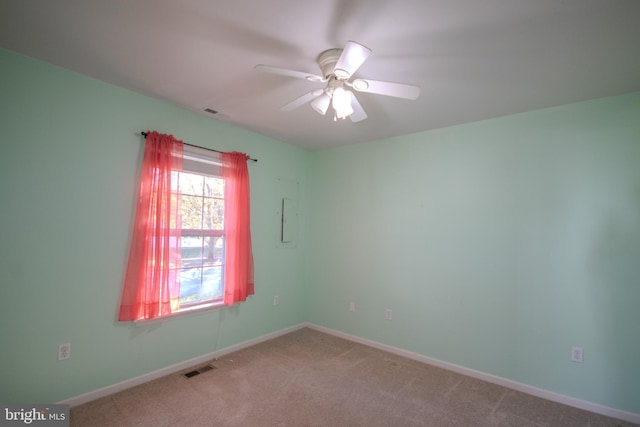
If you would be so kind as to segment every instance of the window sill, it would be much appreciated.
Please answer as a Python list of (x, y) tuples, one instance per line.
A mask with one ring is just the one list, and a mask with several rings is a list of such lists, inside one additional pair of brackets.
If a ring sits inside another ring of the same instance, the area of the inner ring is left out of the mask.
[(221, 300), (206, 304), (202, 304), (195, 306), (183, 308), (173, 312), (171, 315), (150, 319), (137, 320), (133, 322), (136, 327), (140, 327), (162, 323), (162, 322), (179, 318), (187, 317), (203, 313), (204, 312), (216, 310), (225, 306), (224, 302)]

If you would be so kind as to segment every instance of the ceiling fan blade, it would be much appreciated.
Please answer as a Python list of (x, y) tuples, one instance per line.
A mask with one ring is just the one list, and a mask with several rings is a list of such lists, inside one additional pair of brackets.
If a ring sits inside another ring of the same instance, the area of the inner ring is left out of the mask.
[(323, 82), (326, 80), (318, 75), (313, 74), (299, 71), (281, 68), (262, 64), (260, 64), (253, 67), (258, 71), (287, 76), (296, 78), (305, 79), (309, 81), (318, 82)]
[(339, 78), (349, 78), (364, 62), (372, 52), (369, 48), (356, 42), (348, 41), (334, 68), (334, 74)]
[(286, 111), (290, 111), (299, 107), (309, 102), (324, 92), (322, 89), (316, 89), (305, 94), (288, 103), (281, 107), (281, 110)]
[(366, 113), (353, 92), (351, 92), (351, 104), (354, 112), (349, 116), (352, 122), (358, 122), (364, 120), (368, 117)]
[(357, 79), (353, 81), (352, 86), (356, 91), (378, 94), (389, 96), (414, 100), (418, 98), (421, 90), (420, 87), (412, 85), (365, 79)]

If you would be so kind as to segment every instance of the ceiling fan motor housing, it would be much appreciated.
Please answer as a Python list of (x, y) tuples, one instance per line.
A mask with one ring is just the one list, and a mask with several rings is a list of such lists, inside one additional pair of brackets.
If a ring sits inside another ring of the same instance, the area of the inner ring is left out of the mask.
[(323, 52), (318, 56), (317, 61), (320, 67), (322, 74), (325, 79), (328, 79), (332, 76), (337, 78), (334, 73), (335, 66), (343, 51), (343, 49), (335, 48), (337, 49), (330, 49)]

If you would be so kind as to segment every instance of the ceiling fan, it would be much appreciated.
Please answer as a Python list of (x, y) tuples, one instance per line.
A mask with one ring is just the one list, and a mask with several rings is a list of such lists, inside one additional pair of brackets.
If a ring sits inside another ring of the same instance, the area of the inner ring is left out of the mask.
[(354, 122), (358, 122), (367, 118), (367, 114), (358, 101), (353, 91), (377, 94), (413, 100), (417, 99), (420, 94), (420, 87), (412, 85), (382, 81), (358, 78), (350, 80), (354, 74), (369, 56), (372, 51), (363, 45), (353, 41), (348, 41), (344, 49), (329, 49), (320, 54), (316, 59), (323, 75), (319, 75), (260, 64), (254, 68), (260, 71), (291, 77), (305, 79), (312, 82), (326, 83), (326, 87), (313, 90), (305, 94), (281, 107), (282, 111), (290, 111), (307, 103), (311, 102), (311, 107), (321, 115), (325, 115), (331, 105), (334, 111), (334, 120), (349, 118)]

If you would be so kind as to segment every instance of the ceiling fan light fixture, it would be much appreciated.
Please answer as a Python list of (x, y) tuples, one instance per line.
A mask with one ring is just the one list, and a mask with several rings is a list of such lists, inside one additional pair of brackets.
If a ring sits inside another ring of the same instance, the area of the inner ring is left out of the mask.
[(326, 92), (319, 96), (311, 103), (311, 107), (317, 112), (322, 115), (325, 115), (331, 103), (331, 96)]
[(335, 111), (336, 118), (341, 118), (343, 119), (354, 113), (353, 108), (351, 104), (351, 92), (346, 90), (342, 87), (338, 87), (334, 89), (332, 102), (332, 106)]
[(355, 95), (356, 91), (413, 100), (417, 99), (420, 94), (420, 87), (413, 85), (368, 79), (351, 78), (372, 53), (371, 49), (359, 43), (352, 41), (348, 41), (343, 49), (337, 48), (327, 49), (319, 54), (316, 61), (321, 71), (321, 75), (316, 75), (305, 72), (287, 69), (260, 64), (255, 67), (257, 70), (306, 80), (317, 83), (324, 83), (325, 87), (312, 90), (279, 108), (283, 111), (290, 111), (310, 102), (312, 108), (321, 115), (326, 115), (330, 105), (334, 108), (333, 118), (336, 122), (338, 118), (344, 119), (348, 116), (353, 123), (365, 120), (368, 116)]
[(354, 113), (354, 111), (350, 104), (346, 108), (338, 110), (335, 110), (336, 116), (336, 118), (340, 119), (344, 119)]

